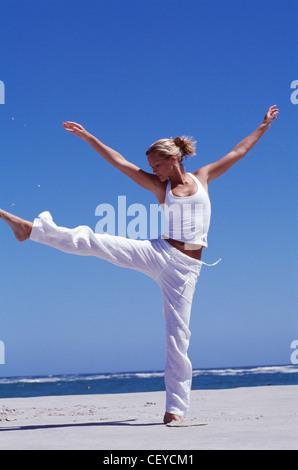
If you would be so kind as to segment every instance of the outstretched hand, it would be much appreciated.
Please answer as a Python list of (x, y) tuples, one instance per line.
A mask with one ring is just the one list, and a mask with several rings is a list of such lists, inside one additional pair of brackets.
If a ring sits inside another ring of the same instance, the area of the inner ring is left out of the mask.
[(74, 134), (82, 139), (87, 141), (90, 136), (90, 134), (84, 129), (82, 125), (78, 124), (79, 123), (71, 122), (68, 121), (63, 123), (63, 126), (67, 132), (70, 132)]
[(274, 105), (270, 107), (266, 114), (264, 119), (264, 123), (270, 125), (272, 121), (276, 119), (279, 113), (279, 110), (276, 105)]

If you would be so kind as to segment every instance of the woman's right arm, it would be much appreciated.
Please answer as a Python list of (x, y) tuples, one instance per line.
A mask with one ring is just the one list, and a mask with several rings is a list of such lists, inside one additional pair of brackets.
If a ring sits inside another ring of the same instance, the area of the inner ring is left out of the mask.
[(74, 134), (87, 142), (107, 161), (129, 177), (139, 185), (155, 194), (160, 190), (160, 182), (155, 175), (145, 172), (135, 165), (127, 160), (119, 153), (104, 144), (84, 129), (81, 125), (74, 122), (69, 122), (62, 123), (65, 130)]

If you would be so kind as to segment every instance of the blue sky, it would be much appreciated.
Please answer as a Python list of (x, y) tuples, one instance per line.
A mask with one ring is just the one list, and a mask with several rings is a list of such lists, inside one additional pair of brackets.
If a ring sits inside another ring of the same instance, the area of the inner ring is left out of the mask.
[[(1, 80), (5, 85), (5, 104), (0, 106), (1, 140), (0, 175), (0, 207), (32, 221), (42, 210), (49, 210), (57, 224), (70, 227), (85, 224), (94, 229), (98, 220), (94, 211), (100, 203), (117, 204), (117, 195), (126, 195), (128, 204), (143, 203), (148, 207), (156, 202), (154, 195), (139, 187), (107, 163), (84, 142), (64, 131), (62, 122), (69, 120), (78, 122), (105, 143), (145, 170), (150, 171), (145, 154), (150, 144), (160, 138), (186, 134), (197, 139), (197, 155), (186, 162), (186, 171), (192, 171), (223, 156), (260, 124), (269, 106), (277, 104), (280, 110), (278, 119), (253, 150), (227, 173), (210, 184), (212, 215), (208, 247), (202, 258), (211, 264), (221, 256), (222, 260), (216, 267), (202, 269), (192, 307), (190, 356), (194, 368), (282, 364), (290, 363), (291, 341), (298, 339), (297, 304), (297, 205), (297, 135), (298, 107), (291, 102), (291, 82), (298, 79), (297, 59), (297, 1), (147, 0), (50, 0), (2, 0), (0, 8)], [(97, 259), (71, 256), (30, 241), (23, 244), (16, 242), (5, 223), (0, 224), (1, 283), (0, 338), (5, 344), (6, 364), (0, 366), (1, 376), (149, 370), (162, 370), (164, 366), (164, 328), (161, 293), (154, 281), (139, 273), (115, 267)]]

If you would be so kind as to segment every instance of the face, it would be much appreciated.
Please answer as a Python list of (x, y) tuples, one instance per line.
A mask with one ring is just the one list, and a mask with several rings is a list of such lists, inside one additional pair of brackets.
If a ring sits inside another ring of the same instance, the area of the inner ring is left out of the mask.
[(148, 158), (148, 162), (152, 169), (154, 174), (161, 180), (159, 181), (166, 181), (170, 175), (171, 169), (173, 166), (172, 160), (171, 162), (172, 156), (170, 159), (166, 159), (160, 156), (158, 152), (153, 152), (146, 158)]

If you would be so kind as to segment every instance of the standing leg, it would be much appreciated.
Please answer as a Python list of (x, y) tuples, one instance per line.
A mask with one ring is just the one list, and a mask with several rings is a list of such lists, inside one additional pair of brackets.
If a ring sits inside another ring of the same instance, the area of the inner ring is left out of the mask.
[(183, 287), (177, 290), (177, 286), (163, 285), (162, 289), (164, 305), (164, 313), (166, 325), (166, 357), (165, 374), (166, 396), (166, 413), (164, 417), (164, 422), (169, 423), (172, 419), (182, 421), (186, 415), (189, 407), (192, 379), (192, 366), (187, 353), (191, 334), (189, 329), (189, 325), (192, 302), (197, 276), (193, 273), (189, 273), (184, 281)]

